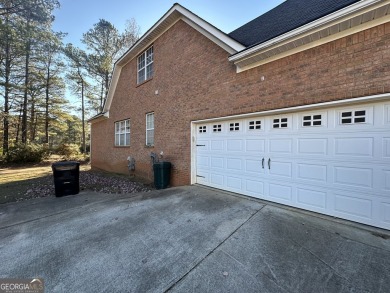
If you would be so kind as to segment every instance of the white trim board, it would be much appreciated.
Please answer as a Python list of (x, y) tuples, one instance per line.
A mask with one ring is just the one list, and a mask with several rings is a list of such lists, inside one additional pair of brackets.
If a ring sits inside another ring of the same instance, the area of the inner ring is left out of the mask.
[(356, 104), (374, 102), (379, 101), (390, 100), (390, 92), (385, 94), (375, 95), (342, 100), (313, 104), (278, 109), (242, 114), (211, 118), (191, 121), (192, 124), (196, 124), (209, 122), (216, 121), (222, 121), (234, 119), (240, 119), (254, 117), (273, 115), (309, 110), (321, 109), (322, 108), (336, 107), (348, 104), (348, 105), (352, 105)]

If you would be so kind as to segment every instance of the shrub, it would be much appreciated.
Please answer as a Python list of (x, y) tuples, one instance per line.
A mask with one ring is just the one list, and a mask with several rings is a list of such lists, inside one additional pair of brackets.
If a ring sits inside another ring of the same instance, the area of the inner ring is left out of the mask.
[(63, 157), (63, 159), (68, 160), (77, 160), (80, 155), (79, 146), (75, 144), (62, 144), (55, 150), (56, 154), (57, 154)]
[(49, 156), (49, 151), (47, 147), (48, 146), (31, 143), (29, 144), (17, 144), (10, 147), (5, 160), (9, 163), (36, 163), (41, 162)]

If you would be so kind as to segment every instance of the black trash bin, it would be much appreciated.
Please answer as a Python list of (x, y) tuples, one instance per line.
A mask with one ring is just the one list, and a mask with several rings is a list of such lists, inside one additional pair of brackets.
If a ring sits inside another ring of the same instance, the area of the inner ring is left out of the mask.
[(154, 175), (154, 184), (156, 189), (164, 189), (168, 187), (170, 183), (171, 167), (171, 163), (169, 162), (158, 162), (154, 164), (153, 163)]
[(68, 161), (66, 162), (61, 162), (53, 163), (52, 166), (54, 181), (55, 189), (55, 193), (56, 197), (62, 197), (60, 196), (79, 194), (79, 167), (80, 163), (73, 161)]

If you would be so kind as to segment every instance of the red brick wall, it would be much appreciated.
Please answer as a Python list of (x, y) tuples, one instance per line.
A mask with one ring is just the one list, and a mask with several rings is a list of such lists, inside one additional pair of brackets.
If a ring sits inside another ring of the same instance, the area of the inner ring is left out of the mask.
[[(137, 87), (136, 63), (135, 59), (123, 67), (112, 104), (109, 119), (92, 125), (92, 167), (127, 174), (127, 156), (133, 156), (136, 161), (136, 174), (142, 177), (153, 179), (149, 153), (164, 151), (164, 158), (172, 162), (174, 166), (171, 183), (176, 186), (190, 184), (190, 122), (194, 120), (295, 106), (390, 92), (390, 23), (385, 24), (321, 46), (237, 74), (235, 66), (228, 61), (228, 53), (183, 22), (181, 20), (154, 42), (154, 63), (155, 73), (153, 79)], [(131, 146), (122, 148), (114, 147), (114, 122), (128, 118), (131, 122)], [(145, 115), (149, 112), (155, 112), (155, 147), (151, 148), (145, 147)], [(265, 80), (261, 81), (263, 75)], [(159, 94), (155, 95), (157, 89)]]

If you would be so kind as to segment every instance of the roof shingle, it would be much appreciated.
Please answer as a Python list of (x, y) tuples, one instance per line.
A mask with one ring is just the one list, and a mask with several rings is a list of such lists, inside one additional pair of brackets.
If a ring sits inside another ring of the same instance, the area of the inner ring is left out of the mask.
[(247, 47), (250, 47), (264, 42), (302, 26), (322, 17), (362, 0), (287, 0), (273, 9), (242, 26), (230, 33), (229, 36)]

